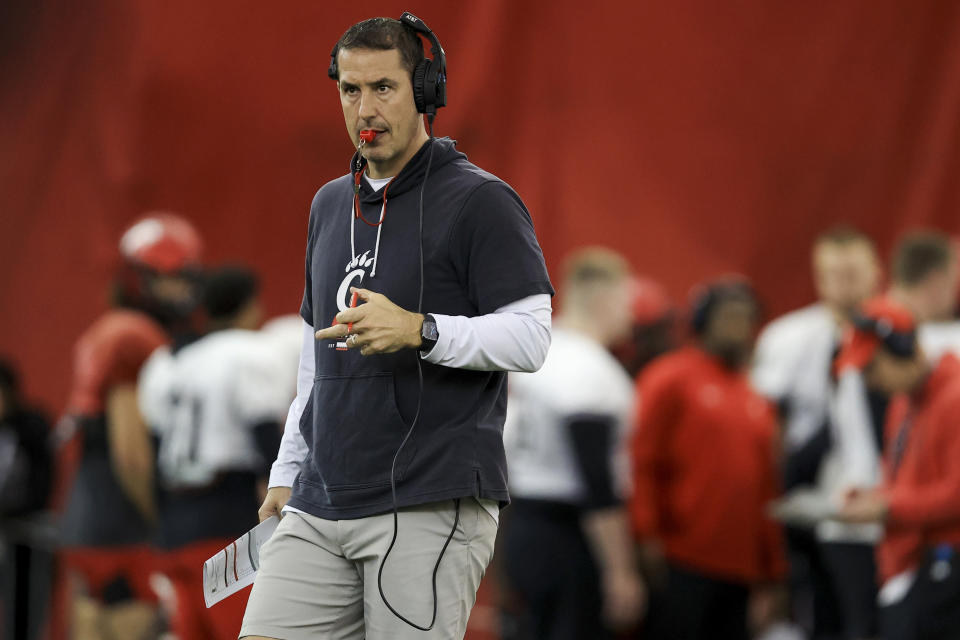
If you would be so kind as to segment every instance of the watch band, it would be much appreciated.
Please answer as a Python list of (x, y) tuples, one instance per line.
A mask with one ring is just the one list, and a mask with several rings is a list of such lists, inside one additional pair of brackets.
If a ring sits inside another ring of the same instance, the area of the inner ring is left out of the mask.
[(422, 353), (425, 354), (431, 351), (435, 346), (439, 338), (439, 334), (436, 321), (431, 314), (426, 314), (422, 325), (421, 334), (422, 343), (418, 350)]

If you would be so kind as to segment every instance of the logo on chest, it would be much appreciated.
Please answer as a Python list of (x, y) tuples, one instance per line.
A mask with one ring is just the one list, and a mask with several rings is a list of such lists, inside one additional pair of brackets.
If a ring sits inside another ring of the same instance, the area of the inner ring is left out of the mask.
[(700, 388), (698, 396), (699, 401), (702, 406), (710, 408), (716, 408), (721, 404), (724, 398), (724, 395), (722, 391), (718, 386), (712, 384), (708, 384)]
[(343, 311), (349, 308), (351, 299), (350, 288), (354, 286), (361, 286), (369, 268), (373, 265), (374, 260), (370, 255), (370, 250), (356, 256), (348, 262), (344, 270), (346, 274), (339, 287), (336, 296), (336, 303), (339, 311)]

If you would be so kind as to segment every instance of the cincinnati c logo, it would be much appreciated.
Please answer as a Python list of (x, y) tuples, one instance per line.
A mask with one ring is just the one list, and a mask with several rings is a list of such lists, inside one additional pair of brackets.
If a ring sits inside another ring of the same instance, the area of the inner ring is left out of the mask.
[(373, 259), (369, 257), (370, 252), (369, 250), (355, 257), (346, 265), (345, 269), (346, 275), (340, 285), (336, 295), (337, 307), (339, 311), (343, 311), (349, 308), (351, 295), (349, 287), (362, 285), (363, 280), (366, 274), (366, 269), (370, 267), (373, 263)]

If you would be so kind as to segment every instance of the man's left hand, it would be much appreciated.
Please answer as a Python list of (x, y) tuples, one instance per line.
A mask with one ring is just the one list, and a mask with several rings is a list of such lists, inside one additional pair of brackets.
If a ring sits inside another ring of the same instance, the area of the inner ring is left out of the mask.
[(849, 523), (881, 523), (886, 519), (889, 508), (888, 501), (881, 492), (875, 489), (864, 489), (856, 488), (848, 491), (845, 497), (844, 503), (837, 515), (837, 519)]
[(364, 289), (352, 287), (351, 291), (364, 303), (337, 313), (334, 326), (317, 331), (314, 336), (317, 340), (346, 338), (346, 346), (351, 349), (359, 348), (362, 355), (397, 352), (402, 349), (419, 348), (422, 343), (421, 333), (424, 315), (408, 311), (391, 302), (386, 296)]

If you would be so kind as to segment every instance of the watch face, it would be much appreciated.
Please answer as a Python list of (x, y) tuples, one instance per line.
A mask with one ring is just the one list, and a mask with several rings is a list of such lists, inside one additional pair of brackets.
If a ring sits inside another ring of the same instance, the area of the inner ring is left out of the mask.
[(437, 340), (438, 336), (438, 330), (435, 321), (429, 320), (425, 320), (422, 326), (422, 338), (429, 340)]

